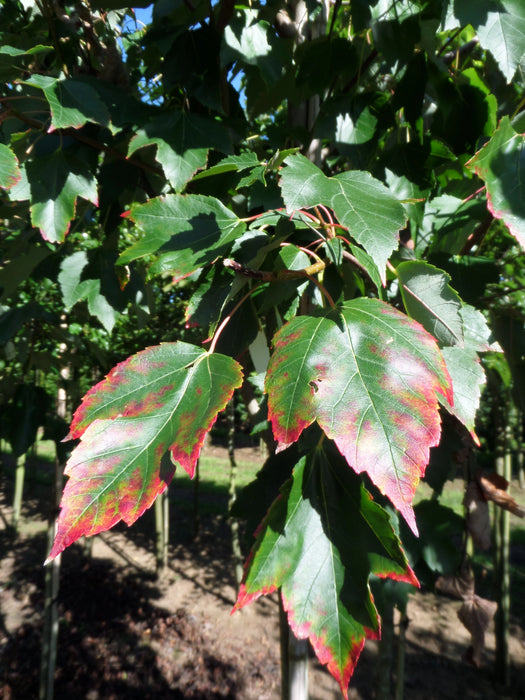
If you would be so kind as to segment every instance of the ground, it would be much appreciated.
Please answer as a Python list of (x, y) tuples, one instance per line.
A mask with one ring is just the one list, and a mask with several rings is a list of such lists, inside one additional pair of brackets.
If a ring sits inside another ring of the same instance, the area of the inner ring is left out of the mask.
[[(94, 538), (90, 557), (81, 544), (72, 546), (61, 556), (60, 629), (55, 690), (55, 699), (117, 700), (185, 698), (193, 699), (279, 700), (280, 694), (278, 603), (276, 595), (261, 599), (239, 613), (230, 614), (235, 600), (235, 583), (230, 552), (230, 529), (225, 519), (207, 511), (205, 494), (201, 494), (199, 534), (194, 538), (189, 497), (175, 492), (172, 496), (172, 523), (169, 569), (159, 581), (154, 575), (153, 514), (148, 513), (130, 529), (124, 526)], [(15, 543), (8, 534), (12, 481), (5, 473), (0, 474), (0, 541), (2, 564), (0, 571), (0, 699), (5, 700), (27, 700), (38, 697), (38, 684), (44, 572), (42, 563), (46, 555), (45, 518), (50, 487), (32, 482), (26, 487), (21, 535)], [(409, 598), (404, 697), (408, 700), (482, 700), (523, 698), (525, 682), (525, 621), (513, 618), (510, 645), (512, 664), (511, 686), (503, 688), (493, 680), (494, 643), (493, 628), (489, 632), (482, 668), (476, 669), (463, 659), (469, 645), (469, 636), (456, 617), (460, 603), (422, 590)], [(349, 689), (349, 700), (368, 700), (374, 697), (374, 682), (378, 661), (376, 644), (368, 642)], [(338, 685), (311, 654), (309, 680), (310, 700), (334, 700), (342, 697)]]

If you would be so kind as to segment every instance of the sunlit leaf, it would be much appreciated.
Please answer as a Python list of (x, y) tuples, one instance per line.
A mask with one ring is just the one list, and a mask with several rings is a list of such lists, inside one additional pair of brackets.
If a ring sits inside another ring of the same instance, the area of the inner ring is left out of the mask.
[(109, 126), (109, 114), (106, 107), (100, 98), (96, 90), (84, 82), (73, 79), (58, 79), (43, 75), (36, 74), (25, 82), (29, 85), (42, 89), (51, 109), (51, 129), (58, 129), (71, 127), (77, 129), (89, 122), (93, 122), (105, 126)]
[(463, 325), (460, 313), (461, 301), (458, 295), (449, 285), (450, 275), (422, 261), (407, 261), (400, 264), (396, 270), (406, 311), (410, 316), (418, 321), (443, 345), (454, 345), (463, 341)]
[(231, 144), (228, 136), (228, 132), (220, 123), (192, 114), (180, 111), (176, 111), (149, 121), (145, 127), (139, 129), (135, 137), (131, 140), (128, 151), (128, 157), (138, 150), (147, 146), (156, 146), (157, 152), (156, 159), (161, 165), (167, 178), (175, 191), (180, 192), (196, 172), (206, 166), (209, 149), (214, 147), (226, 153), (231, 150)]
[[(121, 520), (130, 525), (152, 504), (158, 494), (163, 492), (172, 478), (176, 464), (180, 464), (191, 476), (207, 433), (211, 428), (219, 411), (224, 408), (242, 379), (240, 367), (233, 359), (222, 355), (207, 353), (197, 347), (180, 342), (163, 344), (146, 349), (116, 366), (105, 379), (90, 390), (75, 413), (68, 438), (82, 437), (66, 466), (65, 473), (70, 476), (63, 493), (56, 537), (49, 559), (55, 557), (66, 547), (83, 535), (92, 535), (108, 529)], [(172, 461), (162, 459), (168, 452)]]
[(149, 200), (146, 204), (135, 204), (127, 216), (144, 229), (145, 235), (133, 246), (120, 255), (119, 264), (125, 264), (138, 258), (158, 252), (158, 257), (152, 269), (152, 273), (169, 272), (179, 279), (190, 274), (195, 270), (211, 262), (219, 255), (226, 253), (237, 238), (245, 229), (245, 224), (232, 212), (216, 199), (199, 195), (170, 195)]
[(51, 242), (62, 242), (68, 233), (70, 224), (75, 215), (77, 198), (81, 197), (97, 205), (98, 201), (97, 185), (93, 171), (89, 168), (89, 164), (81, 159), (81, 153), (60, 149), (46, 156), (42, 156), (27, 163), (26, 170), (30, 188), (30, 199), (31, 221), (34, 227), (39, 228), (44, 239)]
[(404, 226), (406, 219), (403, 208), (390, 192), (387, 187), (367, 173), (359, 171), (347, 171), (329, 178), (304, 156), (295, 155), (287, 158), (281, 177), (281, 190), (286, 207), (289, 212), (322, 204), (331, 208), (341, 224), (347, 228), (350, 236), (365, 249), (373, 261), (384, 285), (386, 277), (386, 262), (398, 244), (398, 232)]
[(11, 149), (4, 144), (0, 144), (0, 189), (9, 189), (20, 180), (21, 175), (17, 159)]
[(456, 16), (462, 25), (471, 24), (476, 32), (482, 47), (490, 51), (508, 82), (512, 80), (517, 67), (525, 54), (525, 6), (521, 0), (499, 0), (495, 2), (491, 0), (456, 0), (453, 4)]
[(462, 422), (471, 434), (475, 442), (479, 445), (479, 441), (474, 431), (476, 414), (479, 407), (482, 386), (486, 383), (485, 374), (475, 351), (470, 348), (456, 346), (443, 348), (442, 352), (452, 381), (454, 400), (454, 407), (449, 406), (446, 400), (442, 400), (445, 407)]
[(525, 247), (525, 135), (516, 133), (513, 128), (508, 117), (504, 117), (491, 139), (467, 164), (486, 184), (487, 189), (488, 207), (495, 218), (502, 219), (523, 248)]
[(290, 321), (274, 337), (275, 348), (269, 365), (266, 386), (269, 397), (269, 412), (274, 434), (281, 448), (297, 440), (303, 430), (315, 421), (336, 444), (352, 468), (359, 473), (365, 471), (380, 490), (387, 495), (401, 512), (413, 530), (417, 531), (411, 503), (415, 490), (429, 460), (429, 448), (439, 443), (440, 427), (437, 396), (445, 397), (450, 404), (453, 400), (449, 376), (435, 340), (421, 326), (390, 306), (374, 299), (361, 298), (348, 302), (322, 316), (301, 316)]

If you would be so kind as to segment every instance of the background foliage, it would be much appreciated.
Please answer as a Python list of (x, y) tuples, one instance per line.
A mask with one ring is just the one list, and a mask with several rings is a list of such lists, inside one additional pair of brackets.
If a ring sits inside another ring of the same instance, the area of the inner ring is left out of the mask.
[[(37, 427), (52, 417), (56, 388), (66, 383), (71, 410), (76, 409), (69, 436), (83, 439), (71, 457), (53, 557), (81, 535), (97, 533), (121, 519), (131, 523), (167, 485), (177, 464), (191, 473), (208, 430), (242, 380), (264, 382), (272, 437), (282, 455), (272, 456), (251, 491), (262, 514), (280, 492), (263, 521), (247, 565), (237, 607), (280, 586), (292, 630), (310, 639), (318, 656), (339, 681), (344, 695), (365, 638), (378, 636), (379, 622), (368, 584), (373, 577), (416, 582), (415, 573), (447, 570), (428, 540), (417, 546), (408, 530), (403, 537), (412, 567), (401, 549), (394, 505), (413, 531), (427, 538), (431, 523), (447, 521), (439, 508), (411, 508), (415, 488), (425, 473), (437, 495), (455, 470), (452, 452), (496, 449), (493, 415), (515, 403), (514, 440), (521, 443), (525, 353), (524, 296), (525, 195), (523, 182), (525, 11), (520, 0), (372, 0), (244, 3), (165, 0), (140, 4), (152, 11), (145, 25), (121, 2), (4, 1), (0, 16), (0, 144), (1, 228), (0, 311), (2, 435), (22, 455), (35, 438)], [(443, 422), (452, 450), (437, 449)], [(484, 393), (484, 421), (477, 414), (487, 371), (490, 390)]]

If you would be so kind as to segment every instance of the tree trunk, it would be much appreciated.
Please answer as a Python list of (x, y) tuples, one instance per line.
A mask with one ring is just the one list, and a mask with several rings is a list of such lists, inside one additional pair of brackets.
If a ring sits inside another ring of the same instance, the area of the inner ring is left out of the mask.
[(379, 649), (378, 660), (376, 666), (376, 671), (375, 696), (377, 700), (390, 700), (391, 696), (391, 678), (393, 661), (394, 643), (394, 606), (385, 600), (384, 605), (381, 611), (381, 639), (379, 643)]
[[(496, 653), (495, 664), (495, 671), (498, 681), (507, 687), (510, 682), (509, 649), (508, 644), (510, 605), (509, 547), (510, 541), (510, 515), (508, 511), (495, 506), (495, 531), (496, 535), (495, 548), (495, 565), (496, 587), (498, 607), (495, 619)], [(503, 432), (502, 449), (496, 458), (496, 471), (510, 483), (512, 475), (511, 428), (509, 422), (509, 411), (505, 409), (506, 424)]]
[(281, 700), (306, 700), (308, 696), (308, 639), (298, 639), (293, 633), (288, 624), (286, 613), (283, 606), (281, 596), (279, 596), (280, 639), (281, 655)]
[(243, 573), (243, 559), (241, 549), (239, 533), (239, 523), (237, 518), (231, 516), (231, 512), (237, 497), (236, 488), (237, 466), (235, 459), (235, 451), (234, 447), (235, 437), (235, 407), (234, 398), (233, 396), (228, 406), (228, 452), (230, 463), (229, 491), (228, 508), (232, 540), (232, 549), (237, 589), (238, 591), (241, 584)]
[(193, 537), (197, 539), (200, 529), (199, 497), (200, 477), (200, 459), (198, 459), (196, 464), (194, 478), (193, 505)]
[(155, 502), (156, 547), (156, 572), (158, 577), (161, 577), (166, 571), (168, 564), (169, 534), (169, 504), (168, 487), (164, 492), (158, 496)]
[(400, 618), (398, 639), (397, 658), (396, 680), (395, 695), (395, 700), (403, 700), (404, 696), (405, 663), (406, 653), (406, 631), (408, 624), (408, 618), (406, 610), (402, 610)]
[(17, 533), (21, 514), (22, 501), (25, 477), (25, 471), (26, 455), (24, 454), (17, 457), (16, 462), (14, 495), (13, 497), (12, 528), (14, 533)]
[(523, 410), (517, 410), (517, 437), (518, 445), (516, 465), (517, 466), (518, 480), (520, 488), (525, 489), (525, 465), (524, 460), (525, 444), (524, 423)]
[[(54, 693), (54, 677), (55, 671), (59, 628), (58, 607), (58, 599), (60, 575), (60, 568), (61, 554), (45, 567), (45, 588), (44, 621), (42, 637), (39, 694), (39, 700), (52, 700)], [(62, 479), (63, 465), (59, 462), (58, 454), (55, 459), (55, 471), (53, 501), (48, 522), (47, 541), (47, 551), (49, 552), (53, 544), (56, 535), (59, 506), (62, 489)]]

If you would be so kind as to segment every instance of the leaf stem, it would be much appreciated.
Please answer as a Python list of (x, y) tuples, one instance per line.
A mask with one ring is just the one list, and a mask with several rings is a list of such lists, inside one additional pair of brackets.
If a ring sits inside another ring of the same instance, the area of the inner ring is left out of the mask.
[(211, 354), (214, 352), (219, 338), (224, 328), (229, 322), (234, 314), (251, 294), (258, 289), (258, 284), (249, 290), (241, 299), (235, 306), (232, 310), (223, 320), (215, 332), (208, 352)]

